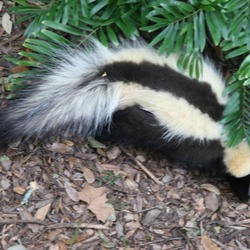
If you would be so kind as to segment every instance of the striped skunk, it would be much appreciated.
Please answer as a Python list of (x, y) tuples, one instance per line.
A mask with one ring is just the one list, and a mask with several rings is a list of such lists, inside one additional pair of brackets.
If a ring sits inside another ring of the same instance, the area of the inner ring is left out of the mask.
[(225, 85), (223, 79), (208, 59), (202, 59), (203, 65), (200, 80), (189, 77), (188, 72), (180, 72), (177, 67), (177, 55), (171, 55), (167, 58), (142, 44), (130, 45), (126, 44), (118, 48), (109, 49), (94, 40), (90, 49), (76, 49), (66, 48), (60, 52), (56, 51), (48, 63), (40, 68), (40, 72), (26, 89), (20, 92), (20, 97), (0, 111), (0, 148), (5, 147), (19, 140), (26, 141), (36, 137), (42, 139), (49, 136), (73, 132), (75, 136), (86, 137), (93, 134), (99, 139), (124, 143), (156, 152), (164, 155), (172, 163), (184, 163), (190, 167), (210, 169), (216, 168), (224, 175), (240, 199), (245, 200), (249, 199), (250, 179), (250, 150), (245, 140), (233, 148), (229, 148), (224, 144), (223, 127), (220, 122), (227, 99), (222, 95)]

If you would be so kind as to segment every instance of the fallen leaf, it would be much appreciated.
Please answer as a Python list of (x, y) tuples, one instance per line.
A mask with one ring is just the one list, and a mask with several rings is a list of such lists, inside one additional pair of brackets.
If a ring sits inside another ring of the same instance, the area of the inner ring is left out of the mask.
[(101, 164), (101, 166), (104, 170), (111, 171), (120, 171), (121, 170), (119, 166), (112, 164)]
[(88, 205), (88, 209), (92, 211), (96, 216), (97, 218), (103, 222), (104, 222), (108, 219), (113, 220), (115, 220), (115, 211), (112, 205), (107, 203), (108, 199), (107, 200), (106, 196), (108, 192), (108, 189), (104, 187), (96, 188), (93, 187), (89, 185), (87, 185), (82, 191), (78, 193), (79, 199), (84, 201), (89, 204)]
[(56, 244), (52, 244), (52, 242), (49, 246), (49, 250), (60, 250), (59, 246), (56, 242)]
[(0, 164), (3, 168), (5, 171), (9, 171), (10, 167), (12, 163), (12, 162), (8, 156), (4, 155), (0, 157)]
[(30, 182), (29, 187), (32, 188), (33, 191), (38, 190), (40, 188), (38, 183), (36, 182)]
[(203, 212), (205, 209), (204, 202), (204, 198), (202, 197), (198, 197), (200, 198), (194, 198), (194, 203), (195, 201), (194, 205), (195, 209), (199, 211), (199, 212)]
[(103, 195), (95, 199), (88, 205), (88, 209), (90, 210), (96, 215), (97, 219), (103, 222), (106, 222), (108, 218), (109, 219), (113, 221), (115, 220), (115, 211), (112, 205), (107, 203), (108, 199), (106, 198), (106, 194), (103, 194)]
[(67, 160), (71, 169), (75, 166), (76, 158), (74, 157), (70, 157), (68, 158), (67, 159)]
[(50, 208), (51, 204), (52, 203), (48, 203), (48, 204), (38, 209), (34, 217), (34, 218), (42, 221), (45, 220), (46, 217)]
[(68, 248), (69, 247), (65, 244), (67, 243), (65, 243), (61, 240), (57, 242), (57, 244), (59, 248), (59, 250), (67, 250)]
[(235, 210), (239, 211), (237, 210), (242, 210), (248, 208), (249, 205), (244, 203), (242, 203), (238, 205), (235, 209)]
[(72, 187), (68, 181), (67, 180), (64, 184), (65, 189), (71, 200), (78, 202), (79, 200), (79, 195), (78, 195), (79, 193), (73, 188)]
[(137, 190), (138, 189), (138, 185), (135, 181), (128, 179), (126, 179), (125, 182), (126, 183), (128, 188), (131, 190)]
[(117, 158), (121, 153), (121, 149), (120, 151), (119, 147), (115, 147), (111, 148), (108, 152), (107, 150), (107, 156), (109, 160), (113, 160)]
[(141, 227), (141, 225), (139, 221), (133, 221), (126, 223), (125, 227), (129, 230), (137, 229)]
[[(21, 210), (19, 213), (22, 220), (34, 220), (33, 216), (31, 214), (28, 210)], [(45, 227), (40, 225), (34, 224), (27, 224), (28, 226), (32, 231), (32, 232), (36, 233), (43, 229)]]
[(12, 30), (12, 26), (13, 24), (11, 20), (10, 19), (10, 15), (8, 13), (4, 13), (2, 17), (2, 26), (7, 34), (11, 34)]
[(13, 190), (14, 192), (19, 194), (22, 195), (26, 192), (26, 189), (20, 186), (17, 186), (13, 188)]
[(5, 178), (3, 178), (0, 182), (0, 186), (5, 190), (9, 189), (10, 185), (11, 186), (10, 182), (11, 181)]
[(90, 203), (97, 198), (103, 195), (103, 194), (107, 194), (108, 190), (108, 189), (104, 187), (96, 188), (95, 188), (90, 185), (86, 185), (80, 192), (78, 192), (79, 199), (88, 203)]
[(145, 215), (142, 220), (142, 224), (147, 227), (151, 226), (154, 222), (159, 216), (161, 214), (161, 210), (157, 209), (153, 209), (149, 211), (148, 211)]
[(69, 245), (71, 244), (75, 244), (84, 240), (85, 240), (94, 234), (93, 230), (88, 230), (84, 232), (78, 235), (76, 235), (78, 236), (67, 240), (64, 240), (65, 243)]
[(210, 210), (215, 211), (219, 208), (219, 202), (218, 197), (214, 192), (213, 194), (212, 192), (208, 194), (205, 198), (205, 207)]
[(201, 238), (201, 242), (202, 246), (204, 249), (205, 250), (221, 250), (221, 248), (209, 238), (206, 236), (202, 236)]
[(63, 230), (61, 229), (55, 229), (57, 230), (52, 230), (48, 232), (48, 239), (51, 241), (55, 240), (57, 238), (60, 233), (62, 233)]
[(89, 145), (93, 148), (106, 148), (106, 145), (98, 141), (92, 137), (90, 137), (92, 136), (88, 137), (88, 141)]
[(73, 152), (73, 148), (63, 143), (53, 143), (51, 146), (51, 150), (56, 152), (64, 154), (65, 153), (71, 153)]
[(203, 184), (200, 186), (204, 189), (208, 191), (213, 192), (218, 195), (222, 194), (221, 193), (219, 189), (215, 186), (211, 184)]
[(10, 247), (6, 250), (27, 250), (27, 248), (22, 245), (15, 245)]
[(95, 176), (94, 174), (89, 168), (83, 167), (82, 170), (85, 178), (88, 183), (91, 184), (95, 181)]
[(71, 147), (75, 145), (74, 142), (73, 142), (69, 140), (65, 139), (64, 142), (65, 144)]
[(10, 69), (12, 70), (10, 70), (13, 74), (21, 72), (28, 70), (28, 67), (22, 66), (16, 66), (12, 68)]

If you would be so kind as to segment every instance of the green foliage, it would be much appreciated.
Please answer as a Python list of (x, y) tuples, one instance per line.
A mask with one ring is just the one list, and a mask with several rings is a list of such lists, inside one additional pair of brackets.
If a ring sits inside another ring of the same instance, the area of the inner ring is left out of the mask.
[(109, 171), (104, 171), (101, 176), (98, 182), (98, 186), (103, 186), (101, 185), (105, 184), (105, 186), (109, 187), (114, 185), (116, 181), (117, 181), (122, 178), (122, 175), (118, 174), (119, 175), (116, 175), (113, 173)]
[(227, 136), (227, 141), (228, 145), (233, 146), (237, 145), (245, 137), (250, 144), (250, 55), (248, 55), (242, 63), (239, 68), (239, 70), (235, 73), (233, 75), (229, 80), (228, 86), (224, 94), (229, 96), (228, 103), (224, 112), (224, 118), (222, 122), (225, 126), (225, 132)]
[(46, 56), (50, 55), (53, 49), (64, 44), (79, 44), (85, 42), (90, 35), (95, 37), (107, 46), (109, 42), (119, 45), (119, 36), (131, 39), (142, 36), (153, 46), (158, 46), (160, 53), (168, 55), (173, 52), (179, 54), (178, 67), (188, 70), (190, 75), (199, 77), (201, 64), (200, 55), (208, 44), (220, 47), (226, 60), (240, 58), (242, 62), (238, 70), (230, 79), (225, 94), (230, 96), (225, 110), (223, 122), (229, 145), (234, 146), (244, 138), (250, 143), (250, 131), (249, 127), (250, 117), (250, 29), (250, 0), (190, 0), (186, 1), (162, 0), (154, 0), (150, 1), (142, 0), (55, 0), (51, 1), (43, 0), (38, 1), (16, 0), (17, 6), (11, 9), (13, 13), (22, 15), (17, 22), (31, 21), (25, 33), (27, 38), (24, 44), (32, 52), (20, 52), (20, 56), (31, 57), (33, 61), (16, 60), (17, 65), (30, 66), (37, 66), (45, 60)]

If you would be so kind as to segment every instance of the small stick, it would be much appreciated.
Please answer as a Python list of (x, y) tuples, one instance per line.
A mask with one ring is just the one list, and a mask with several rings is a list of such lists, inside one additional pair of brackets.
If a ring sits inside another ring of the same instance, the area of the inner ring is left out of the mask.
[(131, 154), (125, 150), (122, 146), (120, 146), (121, 150), (129, 157), (134, 161), (136, 165), (140, 168), (156, 183), (160, 185), (165, 185), (160, 181), (157, 179), (159, 178), (156, 178), (154, 174), (151, 172), (139, 161)]
[(49, 226), (47, 222), (36, 220), (2, 220), (1, 222), (0, 220), (0, 225), (9, 224), (37, 224), (45, 226), (47, 230), (53, 229), (64, 228), (80, 228), (99, 229), (105, 229), (105, 230), (109, 229), (107, 226), (103, 225), (83, 223), (74, 223), (76, 222), (70, 223), (58, 223), (50, 225)]
[(0, 43), (0, 46), (4, 46), (4, 45), (8, 44), (8, 43), (13, 41), (16, 40), (23, 35), (23, 32), (21, 32), (17, 34), (12, 36), (12, 37), (7, 40)]

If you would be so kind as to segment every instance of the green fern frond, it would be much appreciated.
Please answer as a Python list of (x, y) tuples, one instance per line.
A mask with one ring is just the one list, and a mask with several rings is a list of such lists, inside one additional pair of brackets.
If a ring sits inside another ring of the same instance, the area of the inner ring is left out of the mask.
[(242, 139), (246, 138), (250, 146), (250, 54), (243, 62), (240, 67), (238, 71), (230, 78), (228, 87), (226, 89), (224, 94), (230, 96), (226, 107), (224, 113), (224, 117), (222, 121), (225, 126), (225, 131), (227, 135), (227, 142), (229, 146), (234, 146), (238, 144)]

